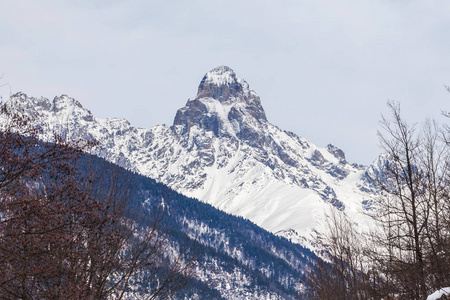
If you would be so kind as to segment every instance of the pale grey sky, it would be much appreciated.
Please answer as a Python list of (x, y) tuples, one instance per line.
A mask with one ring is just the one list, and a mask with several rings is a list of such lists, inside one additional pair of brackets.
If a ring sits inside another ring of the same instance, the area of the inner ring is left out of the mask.
[(227, 65), (234, 69), (239, 77), (244, 78), (261, 98), (269, 121), (283, 129), (292, 131), (321, 147), (331, 143), (343, 149), (349, 161), (365, 164), (371, 163), (380, 151), (376, 135), (381, 113), (388, 113), (385, 104), (388, 100), (400, 100), (405, 115), (413, 123), (428, 117), (435, 117), (442, 122), (447, 121), (439, 116), (442, 109), (450, 109), (450, 95), (443, 86), (450, 83), (450, 1), (364, 0), (309, 1), (289, 0), (164, 1), (94, 1), (0, 0), (0, 74), (5, 74), (2, 81), (10, 84), (0, 89), (3, 98), (9, 97), (9, 85), (13, 93), (22, 91), (31, 96), (43, 96), (51, 99), (57, 95), (66, 94), (77, 99), (98, 117), (122, 117), (141, 127), (172, 123), (176, 110), (184, 105), (188, 98), (195, 96), (199, 82), (207, 71), (219, 65)]

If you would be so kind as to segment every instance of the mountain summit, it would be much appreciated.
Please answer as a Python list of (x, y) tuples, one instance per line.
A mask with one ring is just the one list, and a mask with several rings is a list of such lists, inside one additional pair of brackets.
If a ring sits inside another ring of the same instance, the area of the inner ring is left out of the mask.
[(186, 106), (178, 110), (174, 120), (174, 126), (180, 125), (184, 126), (184, 133), (189, 132), (191, 127), (195, 125), (202, 129), (213, 132), (218, 137), (224, 135), (237, 135), (244, 134), (248, 128), (247, 124), (250, 123), (260, 126), (267, 121), (265, 113), (260, 100), (256, 93), (251, 89), (246, 81), (237, 77), (235, 73), (231, 68), (224, 66), (220, 66), (205, 74), (199, 86), (197, 96), (193, 99), (189, 99)]
[(94, 117), (76, 101), (66, 96), (58, 97), (52, 102), (42, 98), (30, 98), (23, 94), (15, 94), (9, 101), (13, 107), (23, 107), (40, 124), (47, 123), (50, 127), (62, 130), (77, 138), (97, 139), (102, 147), (98, 154), (108, 160), (122, 165), (134, 171), (157, 180), (185, 195), (199, 199), (229, 213), (247, 218), (269, 231), (301, 241), (312, 232), (324, 230), (324, 214), (333, 206), (345, 211), (355, 222), (363, 226), (366, 219), (362, 212), (374, 196), (374, 191), (364, 179), (365, 169), (347, 162), (343, 151), (332, 145), (322, 148), (315, 145), (291, 132), (283, 131), (268, 121), (258, 95), (251, 89), (246, 81), (239, 78), (230, 67), (220, 66), (206, 73), (200, 83), (197, 96), (187, 101), (186, 105), (178, 110), (172, 126), (159, 125), (149, 129), (135, 128), (126, 120), (114, 118), (100, 119)]
[(230, 68), (226, 66), (221, 66), (211, 70), (207, 73), (205, 75), (201, 81), (198, 90), (197, 98), (212, 98), (217, 100), (222, 103), (231, 103), (235, 101), (242, 100), (246, 101), (256, 97), (257, 98), (256, 94), (250, 89), (246, 81), (237, 77), (235, 72)]

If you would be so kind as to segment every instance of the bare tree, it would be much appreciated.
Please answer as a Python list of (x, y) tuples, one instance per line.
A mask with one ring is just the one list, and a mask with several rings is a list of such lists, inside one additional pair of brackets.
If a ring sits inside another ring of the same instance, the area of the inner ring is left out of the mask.
[(318, 299), (369, 299), (374, 293), (375, 289), (373, 285), (377, 287), (378, 273), (370, 272), (370, 265), (363, 234), (357, 230), (355, 225), (345, 213), (336, 209), (332, 209), (328, 215), (326, 224), (327, 232), (324, 236), (317, 236), (316, 241), (316, 245), (321, 251), (321, 256), (325, 259), (317, 261), (314, 268), (309, 275), (308, 284), (312, 293), (311, 298)]
[(445, 287), (450, 275), (450, 268), (448, 262), (448, 257), (449, 241), (449, 228), (445, 220), (450, 213), (448, 205), (449, 199), (448, 181), (447, 180), (449, 174), (449, 154), (448, 147), (443, 140), (442, 132), (438, 125), (433, 121), (427, 121), (423, 127), (421, 138), (421, 145), (420, 166), (424, 176), (424, 186), (425, 192), (423, 196), (428, 204), (428, 208), (430, 212), (429, 221), (425, 229), (426, 240), (424, 242), (426, 248), (427, 270), (427, 284), (433, 288), (438, 288)]
[(377, 226), (367, 237), (369, 247), (363, 247), (359, 241), (365, 237), (354, 230), (351, 221), (341, 212), (335, 212), (328, 216), (328, 234), (317, 241), (318, 247), (324, 250), (324, 256), (329, 263), (319, 262), (311, 273), (309, 283), (315, 297), (322, 299), (389, 299), (425, 299), (429, 292), (450, 285), (450, 217), (449, 144), (444, 133), (435, 121), (426, 121), (421, 128), (409, 124), (401, 117), (399, 103), (390, 102), (391, 117), (382, 119), (381, 124), (383, 131), (379, 132), (380, 142), (386, 154), (386, 159), (383, 169), (373, 175), (372, 179), (383, 192), (376, 205), (376, 209), (369, 213), (374, 219)]
[(419, 169), (421, 144), (416, 134), (416, 128), (407, 124), (400, 116), (400, 107), (398, 103), (389, 102), (392, 115), (392, 121), (383, 117), (381, 124), (385, 133), (379, 132), (380, 143), (385, 151), (389, 156), (389, 161), (386, 167), (388, 181), (378, 181), (379, 185), (387, 195), (385, 198), (381, 199), (377, 218), (386, 233), (385, 239), (386, 245), (382, 245), (389, 251), (385, 253), (387, 257), (384, 263), (386, 267), (386, 272), (393, 274), (398, 271), (396, 284), (401, 292), (411, 299), (423, 299), (427, 296), (423, 239), (428, 225), (430, 211), (428, 202), (424, 196), (425, 190), (422, 170)]
[(162, 227), (164, 214), (163, 209), (150, 212), (138, 202), (133, 200), (129, 193), (134, 188), (125, 171), (117, 167), (104, 162), (98, 167), (98, 159), (83, 155), (94, 147), (95, 143), (69, 140), (55, 133), (51, 142), (44, 142), (39, 139), (42, 129), (30, 126), (26, 116), (10, 113), (3, 104), (1, 108), (0, 153), (0, 299), (120, 299), (134, 295), (143, 299), (166, 298), (185, 285), (194, 261), (173, 250), (177, 245), (169, 240)]
[(373, 235), (379, 250), (377, 254), (378, 266), (391, 284), (391, 293), (398, 295), (402, 299), (424, 299), (429, 291), (441, 287), (448, 278), (448, 268), (442, 259), (445, 247), (443, 242), (448, 236), (448, 230), (444, 226), (443, 221), (450, 212), (446, 206), (448, 202), (448, 185), (445, 181), (449, 174), (448, 161), (448, 148), (442, 140), (442, 133), (437, 124), (431, 121), (426, 122), (420, 132), (416, 126), (407, 124), (401, 117), (399, 103), (388, 103), (392, 116), (390, 120), (383, 117), (381, 124), (384, 131), (379, 133), (380, 142), (388, 156), (388, 160), (385, 166), (384, 175), (381, 180), (374, 179), (385, 194), (379, 201), (379, 205), (375, 217), (381, 228)]

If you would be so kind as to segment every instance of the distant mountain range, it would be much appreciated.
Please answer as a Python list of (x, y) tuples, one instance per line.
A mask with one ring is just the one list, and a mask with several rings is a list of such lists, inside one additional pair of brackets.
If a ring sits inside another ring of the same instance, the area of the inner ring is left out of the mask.
[(343, 211), (353, 219), (356, 224), (364, 227), (366, 220), (364, 213), (378, 193), (367, 174), (375, 174), (380, 167), (380, 161), (369, 167), (347, 163), (343, 150), (331, 145), (321, 148), (291, 132), (284, 131), (268, 121), (259, 97), (249, 86), (245, 80), (239, 78), (230, 67), (220, 66), (206, 73), (200, 83), (197, 96), (177, 111), (172, 126), (161, 125), (148, 129), (134, 127), (127, 120), (115, 118), (101, 119), (95, 117), (77, 101), (65, 95), (49, 100), (45, 98), (36, 98), (20, 93), (13, 95), (6, 104), (11, 108), (31, 116), (36, 124), (57, 130), (72, 138), (95, 139), (100, 143), (101, 147), (97, 154), (105, 159), (164, 184), (184, 195), (198, 199), (228, 213), (248, 219), (270, 232), (289, 238), (293, 241), (307, 245), (313, 232), (323, 232), (325, 215), (333, 205)]

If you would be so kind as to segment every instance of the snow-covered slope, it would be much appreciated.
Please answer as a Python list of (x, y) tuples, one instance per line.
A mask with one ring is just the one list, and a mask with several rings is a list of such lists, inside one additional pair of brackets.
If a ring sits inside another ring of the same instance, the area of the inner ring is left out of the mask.
[(258, 96), (243, 79), (238, 78), (229, 67), (222, 66), (209, 71), (200, 82), (197, 96), (187, 101), (186, 105), (178, 110), (172, 126), (162, 125), (147, 129), (133, 127), (127, 120), (114, 118), (100, 119), (95, 117), (75, 100), (65, 95), (50, 101), (44, 98), (31, 98), (22, 93), (14, 94), (7, 103), (11, 108), (34, 117), (35, 122), (65, 132), (69, 137), (96, 139), (102, 146), (100, 156), (168, 185), (182, 194), (197, 198), (227, 212), (247, 218), (269, 231), (297, 240), (308, 237), (313, 230), (322, 231), (324, 215), (332, 205), (344, 211), (363, 227), (366, 219), (362, 212), (374, 196), (374, 190), (366, 178), (369, 170), (347, 162), (343, 151), (331, 145), (321, 148), (294, 134), (280, 129), (268, 121)]

